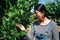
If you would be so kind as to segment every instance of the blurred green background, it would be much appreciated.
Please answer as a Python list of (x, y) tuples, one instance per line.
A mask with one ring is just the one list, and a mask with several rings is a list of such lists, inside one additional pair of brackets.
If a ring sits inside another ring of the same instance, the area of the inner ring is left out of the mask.
[[(31, 10), (37, 3), (38, 5), (39, 0), (0, 0), (0, 40), (23, 40), (24, 35), (25, 37), (26, 32), (22, 31), (14, 25), (17, 23), (21, 24), (25, 26), (25, 28), (26, 28), (30, 27), (28, 26), (32, 24), (31, 23), (35, 20), (34, 16), (34, 12), (31, 12)], [(59, 15), (60, 11), (60, 1), (58, 0), (53, 1), (55, 2), (47, 2), (45, 5), (47, 9), (47, 14), (50, 19), (56, 21), (58, 23), (59, 23), (58, 25), (60, 25), (60, 24), (59, 21), (60, 23), (60, 13)]]

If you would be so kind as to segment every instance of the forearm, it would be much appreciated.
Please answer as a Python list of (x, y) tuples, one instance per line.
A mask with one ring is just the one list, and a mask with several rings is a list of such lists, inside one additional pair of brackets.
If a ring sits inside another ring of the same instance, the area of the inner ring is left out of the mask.
[[(29, 28), (26, 30), (27, 32), (26, 36), (28, 40), (33, 40), (34, 38), (34, 31), (33, 27), (31, 28)], [(28, 29), (29, 29), (29, 30), (28, 31)]]

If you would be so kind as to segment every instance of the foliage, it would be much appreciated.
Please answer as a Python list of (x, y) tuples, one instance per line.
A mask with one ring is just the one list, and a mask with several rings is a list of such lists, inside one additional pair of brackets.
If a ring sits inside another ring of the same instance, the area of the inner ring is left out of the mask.
[[(30, 12), (31, 11), (31, 9), (33, 6), (37, 4), (38, 0), (2, 0), (0, 2), (1, 5), (0, 5), (0, 9), (2, 10), (0, 11), (1, 13), (0, 13), (2, 16), (0, 16), (0, 21), (1, 23), (0, 23), (0, 40), (16, 40), (16, 38), (24, 36), (27, 33), (23, 31), (20, 31), (15, 25), (17, 23), (24, 25), (26, 29), (28, 26), (32, 21), (33, 20), (33, 16), (32, 13)], [(1, 11), (2, 11), (2, 12)]]
[(60, 13), (59, 15), (60, 11), (59, 12), (60, 8), (60, 1), (59, 0), (55, 0), (55, 1), (51, 3), (52, 2), (49, 2), (46, 4), (47, 12), (49, 16), (53, 16), (50, 18), (54, 19), (57, 19), (57, 21), (60, 17)]

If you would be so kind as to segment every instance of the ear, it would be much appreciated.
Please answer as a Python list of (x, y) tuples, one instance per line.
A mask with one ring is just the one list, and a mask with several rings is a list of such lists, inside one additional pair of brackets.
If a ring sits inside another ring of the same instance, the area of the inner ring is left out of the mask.
[(42, 13), (45, 13), (45, 11), (42, 11)]
[(46, 14), (45, 13), (45, 11), (42, 11), (42, 15)]

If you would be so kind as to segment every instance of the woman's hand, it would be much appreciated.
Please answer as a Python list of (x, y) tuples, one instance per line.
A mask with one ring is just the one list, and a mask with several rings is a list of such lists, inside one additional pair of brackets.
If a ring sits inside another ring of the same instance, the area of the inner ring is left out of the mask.
[(26, 29), (25, 28), (22, 24), (18, 24), (18, 23), (15, 25), (23, 31), (27, 31), (25, 32), (30, 33), (31, 29), (31, 27), (30, 27)]
[(18, 24), (17, 22), (16, 26), (22, 30), (25, 30), (25, 28), (22, 24)]

